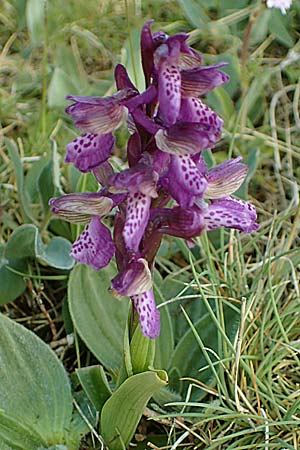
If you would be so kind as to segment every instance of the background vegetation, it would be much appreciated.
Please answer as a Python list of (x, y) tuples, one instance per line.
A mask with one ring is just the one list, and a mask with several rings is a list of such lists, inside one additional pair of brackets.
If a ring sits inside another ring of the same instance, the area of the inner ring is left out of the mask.
[[(80, 450), (103, 447), (97, 414), (83, 396), (74, 370), (102, 362), (109, 384), (114, 384), (122, 346), (127, 311), (125, 303), (89, 315), (96, 304), (98, 287), (104, 296), (107, 273), (101, 279), (92, 272), (74, 265), (68, 253), (79, 229), (51, 217), (47, 200), (56, 194), (96, 189), (95, 181), (63, 163), (65, 146), (77, 134), (64, 112), (66, 94), (106, 95), (114, 91), (113, 68), (118, 61), (124, 63), (141, 89), (143, 83), (139, 63), (139, 31), (145, 19), (155, 18), (154, 29), (172, 33), (183, 31), (190, 33), (190, 43), (204, 54), (205, 64), (228, 60), (229, 84), (210, 94), (206, 100), (224, 119), (224, 136), (214, 152), (206, 157), (212, 162), (219, 162), (230, 156), (243, 156), (249, 167), (249, 175), (238, 194), (254, 203), (258, 209), (260, 230), (250, 236), (224, 230), (203, 235), (190, 253), (178, 239), (166, 239), (160, 251), (156, 269), (156, 293), (163, 317), (163, 331), (154, 363), (169, 374), (169, 388), (152, 397), (133, 439), (136, 448), (259, 449), (300, 449), (300, 352), (299, 233), (300, 119), (299, 114), (300, 6), (297, 0), (286, 16), (255, 1), (234, 0), (138, 1), (53, 0), (47, 3), (37, 0), (0, 0), (0, 227), (0, 310), (8, 317), (32, 331), (51, 347), (70, 374), (76, 409), (82, 421), (61, 417), (59, 387), (52, 389), (56, 396), (52, 405), (58, 422), (65, 420), (82, 436)], [(12, 412), (20, 407), (25, 388), (17, 374), (3, 385), (11, 397), (17, 392)], [(118, 131), (115, 165), (124, 165), (125, 128)], [(29, 335), (37, 354), (47, 352), (41, 343)], [(10, 360), (5, 328), (2, 334), (8, 365)], [(112, 334), (115, 353), (103, 349)], [(64, 381), (65, 374), (57, 371), (50, 376)], [(0, 392), (1, 406), (5, 409), (7, 399)], [(42, 433), (49, 448), (45, 422)], [(69, 434), (68, 449), (76, 448)], [(18, 358), (36, 359), (29, 353)], [(71, 394), (65, 394), (65, 402), (71, 402)], [(86, 286), (79, 280), (90, 278)], [(2, 450), (10, 450), (8, 440)], [(37, 376), (48, 376), (37, 370)]]

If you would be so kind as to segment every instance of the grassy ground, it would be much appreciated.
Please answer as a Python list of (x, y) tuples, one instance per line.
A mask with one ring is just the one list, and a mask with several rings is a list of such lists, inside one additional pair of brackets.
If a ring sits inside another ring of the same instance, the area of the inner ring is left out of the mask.
[[(174, 320), (185, 317), (207, 362), (200, 370), (205, 371), (207, 365), (215, 374), (215, 380), (208, 385), (204, 385), (191, 375), (186, 377), (187, 392), (185, 401), (176, 405), (180, 412), (173, 413), (171, 408), (157, 409), (151, 402), (137, 431), (136, 446), (145, 449), (147, 442), (151, 448), (244, 449), (300, 449), (300, 353), (299, 222), (300, 129), (299, 106), (299, 26), (300, 8), (295, 6), (284, 23), (288, 31), (279, 33), (277, 21), (269, 30), (255, 15), (248, 48), (245, 44), (245, 33), (256, 2), (244, 2), (240, 9), (225, 12), (215, 7), (208, 12), (212, 21), (207, 29), (201, 29), (182, 2), (156, 0), (132, 3), (116, 2), (85, 0), (70, 1), (63, 5), (57, 0), (49, 2), (46, 22), (35, 1), (12, 1), (0, 0), (0, 171), (1, 175), (0, 208), (1, 243), (6, 242), (11, 234), (24, 220), (14, 167), (9, 158), (3, 138), (13, 138), (17, 144), (25, 175), (31, 172), (34, 162), (57, 149), (61, 166), (60, 184), (66, 192), (71, 192), (75, 176), (63, 164), (64, 148), (74, 135), (74, 128), (64, 114), (65, 94), (102, 95), (113, 90), (112, 68), (117, 62), (125, 61), (132, 66), (128, 40), (129, 29), (138, 46), (137, 33), (144, 19), (152, 17), (156, 20), (155, 29), (162, 28), (170, 32), (191, 31), (191, 43), (204, 53), (206, 63), (225, 59), (230, 62), (231, 82), (228, 89), (209, 96), (208, 101), (225, 118), (224, 138), (211, 158), (219, 161), (230, 155), (243, 155), (250, 167), (250, 176), (240, 195), (249, 198), (258, 208), (260, 229), (256, 234), (246, 235), (225, 231), (198, 239), (198, 251), (190, 255), (176, 243), (167, 241), (158, 258), (157, 268), (175, 290), (163, 291), (161, 301), (170, 304)], [(71, 373), (77, 366), (78, 360), (73, 344), (69, 345), (66, 337), (69, 325), (62, 310), (66, 293), (66, 273), (61, 281), (56, 271), (31, 261), (27, 269), (27, 286), (25, 293), (15, 301), (1, 306), (1, 310), (42, 337), (56, 352)], [(220, 352), (215, 356), (203, 343), (193, 324), (196, 320), (187, 310), (192, 301), (201, 302), (217, 326)], [(34, 219), (45, 241), (54, 233), (49, 214), (44, 216), (31, 176), (25, 179), (33, 194)], [(240, 318), (235, 340), (228, 340), (221, 306), (229, 304)], [(81, 449), (100, 448), (99, 442), (88, 437)], [(90, 365), (94, 357), (82, 346), (81, 360)], [(192, 401), (191, 394), (201, 388), (206, 394), (201, 401)], [(118, 135), (119, 153), (122, 157), (123, 135)], [(240, 67), (241, 56), (246, 64)]]

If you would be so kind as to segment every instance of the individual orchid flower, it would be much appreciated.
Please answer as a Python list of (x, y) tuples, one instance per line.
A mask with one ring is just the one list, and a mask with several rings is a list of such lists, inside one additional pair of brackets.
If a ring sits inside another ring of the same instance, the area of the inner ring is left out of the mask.
[(99, 270), (107, 265), (115, 254), (115, 246), (111, 236), (110, 230), (102, 223), (100, 217), (108, 214), (115, 205), (121, 200), (118, 196), (116, 201), (100, 192), (96, 193), (89, 193), (69, 194), (56, 198), (50, 199), (49, 203), (51, 207), (52, 213), (63, 219), (73, 223), (83, 223), (90, 222), (72, 246), (71, 254), (77, 262), (88, 264), (96, 270)]
[(149, 220), (149, 214), (152, 197), (153, 198), (157, 197), (156, 186), (158, 178), (158, 174), (145, 164), (139, 163), (133, 168), (128, 169), (118, 174), (113, 175), (109, 180), (110, 189), (113, 189), (114, 192), (128, 192), (126, 203), (126, 217), (123, 230), (123, 236), (127, 249), (138, 253), (138, 248)]
[(290, 8), (292, 4), (292, 0), (267, 0), (267, 7), (270, 8), (276, 8), (281, 10), (281, 13), (285, 15), (286, 14), (286, 10)]

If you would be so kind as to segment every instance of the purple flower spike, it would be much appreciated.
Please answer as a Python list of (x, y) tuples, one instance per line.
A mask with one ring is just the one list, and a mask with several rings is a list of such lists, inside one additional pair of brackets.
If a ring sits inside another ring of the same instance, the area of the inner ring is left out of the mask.
[(112, 281), (112, 292), (117, 295), (132, 297), (133, 295), (137, 295), (147, 291), (152, 288), (152, 277), (146, 259), (140, 258), (129, 263)]
[(167, 184), (169, 192), (181, 207), (189, 207), (193, 205), (194, 197), (203, 197), (203, 194), (207, 186), (207, 182), (204, 176), (200, 172), (196, 165), (190, 156), (186, 155), (177, 155), (179, 156), (172, 155), (169, 170), (167, 177), (168, 182)]
[(97, 134), (102, 134), (109, 133), (118, 128), (125, 119), (127, 112), (127, 110), (123, 104), (125, 100), (136, 94), (136, 91), (129, 88), (120, 91), (110, 97), (106, 97), (102, 98), (98, 97), (86, 97), (68, 96), (67, 99), (73, 101), (74, 103), (66, 108), (66, 112), (72, 116), (76, 127), (87, 132)]
[(199, 67), (189, 70), (183, 70), (181, 73), (182, 84), (181, 85), (182, 95), (185, 97), (197, 97), (206, 94), (218, 86), (228, 82), (230, 77), (225, 73), (217, 69), (227, 64), (225, 63), (220, 63), (213, 66)]
[(256, 216), (257, 218), (255, 207), (250, 203), (231, 197), (227, 197), (222, 199), (212, 201), (212, 202), (204, 213), (204, 217), (207, 228), (209, 230), (215, 229), (224, 226), (224, 227), (233, 228), (248, 233), (258, 230), (258, 225), (256, 222)]
[(229, 196), (236, 191), (240, 187), (244, 180), (247, 174), (248, 170), (248, 166), (239, 162), (243, 159), (240, 157), (224, 162), (205, 173), (206, 178), (208, 183), (207, 188), (205, 192), (205, 197), (211, 199), (215, 199)]
[(86, 264), (92, 267), (93, 269), (98, 270), (108, 265), (114, 254), (115, 248), (109, 229), (104, 225), (103, 225), (98, 217), (93, 217), (90, 223), (84, 232), (79, 237), (72, 247), (71, 254), (75, 260), (83, 264)]
[(106, 161), (110, 157), (115, 141), (113, 136), (111, 133), (100, 135), (86, 133), (75, 139), (66, 147), (67, 151), (65, 161), (66, 163), (73, 162), (75, 167), (84, 173), (90, 172), (91, 171)]
[[(117, 92), (108, 98), (67, 96), (71, 103), (65, 111), (73, 118), (75, 126), (86, 133), (67, 145), (66, 162), (73, 162), (74, 166), (82, 172), (92, 172), (102, 189), (96, 193), (69, 194), (50, 200), (52, 212), (67, 221), (78, 223), (90, 221), (88, 226), (73, 245), (71, 255), (79, 262), (89, 265), (97, 270), (107, 265), (114, 254), (118, 271), (111, 284), (113, 294), (130, 297), (139, 317), (141, 328), (144, 336), (154, 340), (160, 333), (160, 318), (152, 290), (153, 281), (152, 272), (157, 254), (164, 234), (185, 239), (188, 246), (193, 246), (193, 239), (206, 230), (211, 230), (223, 226), (249, 232), (257, 230), (255, 207), (249, 203), (230, 197), (241, 185), (247, 175), (247, 168), (238, 157), (208, 170), (201, 151), (214, 147), (221, 137), (223, 120), (199, 98), (229, 80), (229, 76), (220, 69), (227, 63), (220, 63), (210, 66), (202, 66), (202, 56), (188, 45), (188, 34), (180, 33), (169, 36), (162, 31), (151, 33), (151, 20), (144, 24), (141, 34), (141, 58), (146, 88), (141, 94), (131, 80), (125, 67), (118, 63), (114, 72)], [(126, 145), (128, 169), (118, 171), (110, 159), (115, 141), (112, 134), (124, 121), (130, 136)], [(101, 223), (101, 217), (111, 212), (116, 207), (112, 239), (109, 229)]]
[(141, 330), (145, 337), (152, 339), (156, 338), (160, 332), (160, 315), (159, 311), (156, 306), (153, 291), (149, 289), (149, 291), (131, 297), (133, 302), (133, 304), (138, 313), (140, 322)]
[(74, 223), (84, 223), (90, 220), (91, 216), (102, 216), (108, 214), (111, 210), (113, 206), (113, 200), (104, 196), (100, 193), (80, 193), (76, 194), (68, 194), (57, 198), (53, 198), (48, 201), (51, 208), (52, 213), (59, 216), (62, 219)]

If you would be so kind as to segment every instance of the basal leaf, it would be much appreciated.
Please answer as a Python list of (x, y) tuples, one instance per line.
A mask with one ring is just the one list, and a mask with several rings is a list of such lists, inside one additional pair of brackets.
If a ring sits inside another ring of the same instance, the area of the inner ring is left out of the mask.
[(29, 224), (24, 224), (19, 227), (13, 232), (8, 241), (6, 246), (5, 255), (8, 258), (22, 258), (35, 257), (38, 249), (39, 252), (43, 248), (43, 244), (37, 227), (33, 225)]
[(9, 268), (11, 268), (20, 271), (25, 271), (24, 262), (20, 260), (11, 260), (6, 258), (4, 254), (5, 252), (5, 246), (0, 244), (0, 300), (0, 304), (4, 304), (14, 300), (20, 295), (24, 292), (26, 285), (22, 277), (12, 272)]
[(70, 270), (74, 265), (75, 261), (70, 255), (72, 244), (68, 240), (64, 238), (59, 236), (54, 236), (51, 240), (47, 246), (43, 248), (42, 252), (36, 255), (42, 261), (48, 265), (55, 268), (63, 270)]
[(122, 360), (123, 346), (123, 337), (127, 319), (128, 309), (128, 301), (124, 299), (120, 301), (113, 297), (109, 292), (110, 282), (115, 274), (114, 268), (110, 266), (98, 272), (87, 266), (81, 265), (77, 265), (72, 271), (69, 281), (68, 293), (69, 309), (74, 325), (83, 341), (100, 362), (106, 367), (115, 370), (120, 366)]
[(43, 447), (43, 443), (50, 444), (69, 444), (68, 450), (78, 450), (74, 443), (78, 444), (79, 436), (75, 436), (71, 428), (72, 406), (72, 400), (70, 384), (66, 373), (61, 363), (47, 345), (31, 332), (3, 315), (0, 315), (0, 408), (2, 412), (0, 416), (0, 435), (5, 443), (7, 428), (11, 427), (11, 436), (16, 435), (16, 443), (11, 442), (12, 449), (19, 449), (24, 447), (16, 447), (18, 437), (22, 432), (22, 427), (32, 431), (32, 438), (37, 439), (39, 435), (41, 439), (40, 447)]
[(97, 365), (95, 366), (91, 366), (78, 369), (76, 373), (83, 388), (90, 401), (92, 402), (97, 411), (101, 411), (104, 404), (107, 401), (111, 394), (111, 391), (104, 371), (103, 366)]
[(100, 425), (100, 430), (103, 437), (110, 450), (122, 450), (127, 447), (134, 433), (145, 408), (151, 396), (161, 388), (167, 385), (168, 381), (166, 372), (162, 371), (147, 371), (130, 377), (117, 389), (105, 404), (102, 410)]

